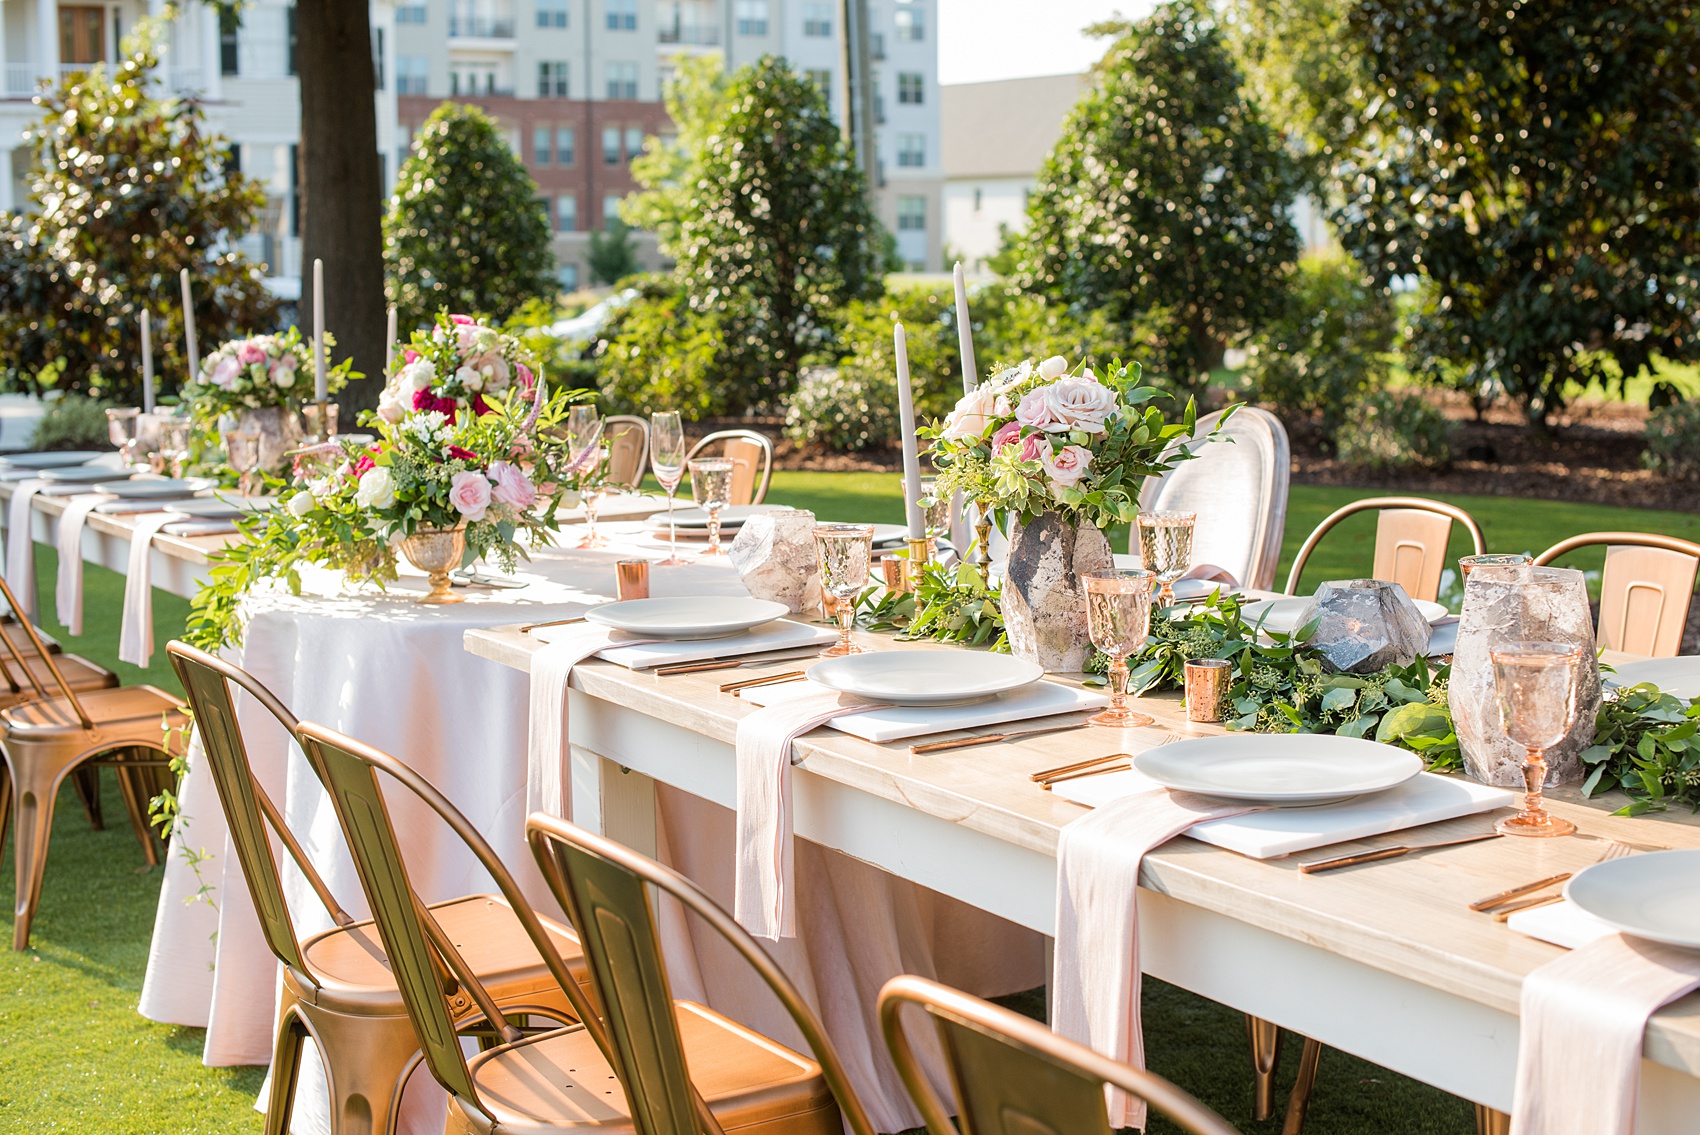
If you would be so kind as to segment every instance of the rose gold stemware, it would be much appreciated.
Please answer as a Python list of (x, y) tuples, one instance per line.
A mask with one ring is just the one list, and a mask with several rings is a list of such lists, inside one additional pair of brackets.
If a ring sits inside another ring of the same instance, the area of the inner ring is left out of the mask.
[(852, 637), (857, 597), (868, 584), (872, 554), (873, 524), (818, 524), (813, 529), (821, 571), (823, 593), (828, 615), (837, 619), (840, 635), (839, 642), (822, 652), (822, 657), (838, 657), (867, 651), (855, 644)]
[(1193, 540), (1197, 513), (1174, 511), (1141, 512), (1136, 518), (1143, 569), (1154, 573), (1162, 588), (1161, 605), (1168, 608), (1174, 601), (1173, 585), (1191, 566)]
[(1522, 811), (1497, 823), (1497, 830), (1507, 835), (1541, 837), (1563, 836), (1575, 832), (1576, 825), (1547, 813), (1543, 807), (1543, 788), (1547, 770), (1545, 751), (1565, 738), (1576, 717), (1575, 681), (1584, 654), (1580, 646), (1528, 641), (1514, 642), (1490, 651), (1503, 726), (1507, 735), (1527, 750), (1523, 767), (1525, 790)]
[(1127, 689), (1130, 675), (1126, 660), (1142, 647), (1148, 636), (1150, 619), (1153, 572), (1143, 569), (1111, 569), (1091, 572), (1082, 577), (1087, 601), (1088, 627), (1092, 643), (1110, 658), (1109, 678), (1112, 695), (1111, 706), (1088, 720), (1093, 724), (1116, 727), (1138, 727), (1154, 724), (1154, 718), (1127, 707)]

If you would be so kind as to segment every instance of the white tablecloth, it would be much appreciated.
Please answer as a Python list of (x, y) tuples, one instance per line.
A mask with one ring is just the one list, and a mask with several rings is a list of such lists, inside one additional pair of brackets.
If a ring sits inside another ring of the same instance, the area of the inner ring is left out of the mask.
[[(331, 576), (308, 577), (309, 594), (268, 593), (248, 600), (251, 622), (233, 661), (255, 675), (301, 718), (330, 726), (403, 758), (443, 790), (485, 835), (542, 910), (556, 913), (523, 841), (528, 683), (523, 674), (465, 653), (462, 635), (472, 628), (565, 617), (612, 594), (615, 559), (664, 557), (665, 548), (643, 539), (635, 522), (600, 526), (618, 543), (604, 551), (541, 550), (519, 576), (532, 582), (525, 590), (465, 590), (468, 602), (434, 609), (413, 603), (426, 582), (406, 576), (387, 593), (331, 594)], [(170, 850), (139, 1011), (156, 1021), (208, 1028), (203, 1060), (214, 1067), (269, 1062), (279, 977), (229, 845), (214, 787), (193, 758), (180, 795), (187, 825)], [(829, 1030), (869, 1053), (879, 1042), (873, 1002), (881, 981), (898, 972), (932, 973), (986, 993), (1006, 992), (1042, 981), (1042, 948), (1037, 936), (885, 876), (875, 869), (822, 852), (833, 881), (819, 894), (839, 892), (837, 909), (825, 904), (812, 917), (812, 935), (782, 956), (801, 986), (815, 994)], [(238, 706), (252, 766), (339, 901), (359, 918), (367, 909), (331, 807), (301, 755), (263, 709), (242, 698)], [(491, 888), (475, 861), (430, 813), (397, 790), (390, 795), (413, 881), (428, 901)], [(661, 809), (674, 864), (715, 892), (722, 867), (730, 902), (731, 814), (697, 799), (663, 792)], [(773, 1016), (769, 997), (722, 959), (677, 928), (669, 937), (669, 957), (681, 976), (680, 996), (703, 996), (701, 973), (712, 975), (706, 1000), (784, 1038), (799, 1040)], [(919, 1125), (883, 1055), (856, 1063), (846, 1052), (876, 1121), (887, 1131)], [(654, 595), (745, 593), (735, 571), (724, 559), (651, 570)], [(402, 1130), (440, 1132), (443, 1100), (427, 1073), (411, 1082)], [(332, 926), (310, 889), (285, 860), (285, 888), (302, 939)], [(293, 1127), (299, 1133), (327, 1130), (317, 1063), (307, 1060)], [(872, 903), (891, 930), (883, 935), (866, 923)], [(952, 960), (934, 964), (934, 943)], [(193, 866), (184, 849), (207, 855)], [(205, 883), (209, 902), (193, 901)], [(853, 941), (844, 926), (858, 921)]]

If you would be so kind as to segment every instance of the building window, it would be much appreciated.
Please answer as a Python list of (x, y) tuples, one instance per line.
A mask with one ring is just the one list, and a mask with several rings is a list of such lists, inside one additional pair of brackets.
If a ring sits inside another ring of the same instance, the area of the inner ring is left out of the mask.
[(910, 72), (899, 72), (897, 76), (898, 86), (898, 103), (909, 105), (923, 105), (925, 77), (922, 73)]
[(569, 26), (569, 0), (537, 0), (536, 11), (536, 26), (543, 28), (565, 28)]
[(396, 91), (398, 95), (427, 95), (428, 82), (429, 60), (421, 56), (398, 56), (395, 61), (396, 71)]
[(383, 42), (383, 28), (371, 28), (372, 42), (372, 53), (375, 83), (375, 90), (380, 91), (385, 89), (384, 47)]
[(644, 133), (641, 128), (629, 127), (624, 131), (625, 153), (625, 158), (629, 162), (642, 153), (644, 142)]
[(619, 127), (603, 127), (601, 144), (604, 164), (611, 166), (619, 164), (621, 157), (620, 149), (621, 139), (621, 133)]
[(919, 168), (926, 166), (926, 138), (924, 134), (916, 134), (904, 133), (897, 136), (897, 166), (907, 168)]
[(552, 149), (553, 130), (547, 126), (538, 126), (533, 128), (532, 153), (532, 163), (536, 166), (548, 166), (553, 162)]
[(578, 264), (563, 264), (558, 267), (557, 274), (560, 285), (566, 290), (576, 290), (578, 286), (579, 274)]
[(803, 35), (814, 37), (830, 37), (833, 33), (833, 4), (819, 0), (812, 0), (804, 4)]
[(805, 72), (805, 78), (815, 86), (822, 94), (830, 100), (832, 93), (832, 71), (825, 69), (810, 69)]
[(563, 127), (556, 130), (555, 160), (557, 164), (563, 166), (572, 166), (576, 160), (576, 137), (574, 129), (569, 127)]
[(926, 198), (922, 196), (905, 196), (897, 197), (897, 229), (901, 232), (910, 231), (923, 233), (926, 229)]
[(494, 64), (473, 63), (456, 65), (450, 72), (450, 95), (455, 96), (491, 96), (500, 93), (498, 89), (496, 68)]
[(427, 5), (422, 2), (409, 3), (404, 2), (397, 5), (395, 19), (397, 24), (425, 24), (427, 17)]
[(768, 0), (736, 0), (735, 5), (736, 26), (737, 34), (744, 36), (766, 36), (768, 32), (769, 7)]
[(220, 41), (220, 74), (226, 76), (234, 76), (239, 74), (239, 37), (240, 15), (233, 7), (220, 6), (218, 14)]
[(981, 188), (976, 187), (973, 192), (973, 211), (977, 214), (982, 211), (983, 199), (983, 193)]
[(900, 0), (900, 5), (894, 15), (896, 37), (899, 42), (923, 42), (925, 38), (925, 11), (904, 0)]
[(605, 231), (612, 231), (619, 220), (619, 207), (622, 197), (616, 194), (605, 195), (603, 202), (603, 227)]
[(569, 98), (569, 82), (568, 63), (564, 61), (541, 61), (539, 65), (539, 98)]
[(558, 231), (565, 232), (577, 231), (578, 225), (576, 196), (569, 194), (558, 196), (556, 203), (556, 219)]
[(606, 26), (609, 30), (635, 31), (637, 27), (637, 0), (605, 0)]
[(638, 96), (638, 65), (634, 62), (609, 62), (607, 66), (607, 98), (611, 100), (635, 100)]

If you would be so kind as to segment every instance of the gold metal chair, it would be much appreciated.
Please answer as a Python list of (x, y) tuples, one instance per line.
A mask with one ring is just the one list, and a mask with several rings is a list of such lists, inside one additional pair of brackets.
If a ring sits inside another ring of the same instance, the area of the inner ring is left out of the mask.
[[(527, 832), (553, 890), (587, 917), (583, 939), (596, 1005), (572, 983), (531, 908), (505, 874), (497, 881), (579, 1015), (581, 1023), (527, 1037), (507, 1021), (409, 882), (377, 773), (427, 797), (431, 787), (395, 758), (320, 726), (306, 723), (299, 729), (304, 751), (331, 795), (431, 1073), (451, 1094), (447, 1131), (455, 1133), (534, 1133), (600, 1129), (649, 1135), (721, 1135), (728, 1128), (753, 1135), (840, 1135), (840, 1102), (855, 1135), (873, 1135), (816, 1020), (774, 964), (741, 932), (731, 940), (773, 986), (820, 1057), (819, 1065), (701, 1005), (671, 1000), (645, 885), (651, 882), (695, 908), (710, 904), (687, 882), (622, 848), (547, 817), (532, 816)], [(446, 971), (485, 1012), (503, 1042), (468, 1061), (457, 1038), (440, 976)], [(710, 923), (722, 928), (732, 921), (716, 908)]]
[[(723, 455), (734, 462), (729, 504), (734, 505), (762, 504), (771, 483), (774, 449), (772, 440), (755, 430), (737, 429), (710, 433), (695, 444), (687, 455), (687, 461), (700, 457), (717, 443), (723, 443)], [(759, 482), (757, 475), (758, 465), (760, 470)]]
[(646, 418), (630, 415), (613, 415), (604, 419), (604, 438), (608, 441), (609, 455), (607, 467), (609, 480), (625, 489), (634, 490), (641, 484), (648, 461), (649, 437), (650, 426)]
[(1660, 658), (1679, 654), (1700, 561), (1700, 544), (1661, 535), (1626, 532), (1593, 532), (1571, 537), (1548, 549), (1533, 561), (1536, 566), (1546, 566), (1580, 548), (1603, 545), (1607, 548), (1602, 578), (1597, 637), (1599, 647)]
[[(0, 628), (0, 645), (12, 661), (8, 682), (25, 681), (31, 695), (0, 709), (0, 744), (9, 776), (0, 785), (0, 843), (4, 838), (8, 815), (15, 833), (16, 894), (13, 949), (26, 950), (42, 884), (57, 792), (65, 778), (79, 770), (109, 763), (117, 769), (126, 807), (150, 866), (159, 863), (158, 852), (145, 820), (151, 771), (169, 767), (168, 741), (188, 722), (177, 697), (151, 686), (119, 687), (107, 672), (72, 656), (51, 656), (33, 625), (26, 620), (14, 624), (28, 640), (28, 656), (19, 652), (9, 633)], [(9, 586), (0, 578), (0, 592), (14, 611), (18, 609)], [(84, 688), (75, 687), (68, 675), (74, 675)]]
[[(268, 689), (244, 671), (183, 643), (171, 642), (167, 651), (192, 705), (207, 764), (226, 817), (230, 837), (268, 944), (283, 967), (283, 996), (277, 1027), (265, 1131), (270, 1135), (287, 1133), (304, 1038), (311, 1036), (320, 1050), (331, 1095), (331, 1132), (336, 1135), (380, 1135), (393, 1130), (405, 1080), (420, 1060), (420, 1045), (373, 921), (357, 921), (338, 903), (252, 772), (232, 698), (232, 683), (264, 706), (291, 735), (297, 735), (298, 721)], [(550, 944), (549, 961), (539, 955), (519, 916), (500, 895), (470, 895), (429, 905), (430, 916), (459, 952), (491, 1002), (516, 1015), (533, 1012), (556, 1021), (577, 1019), (570, 1001), (559, 993), (553, 966), (573, 980), (584, 980), (582, 956), (573, 934), (557, 923), (535, 920), (540, 938)], [(333, 920), (337, 928), (299, 941), (286, 900), (267, 828), (283, 846)], [(438, 973), (438, 992), (452, 1009), (454, 1034), (489, 1034), (487, 1010), (447, 972)], [(432, 790), (425, 799), (459, 834), (504, 890), (513, 889), (506, 870), (463, 816)]]
[(1374, 497), (1357, 501), (1340, 508), (1322, 521), (1306, 540), (1296, 556), (1284, 590), (1288, 594), (1296, 594), (1305, 564), (1315, 547), (1328, 532), (1348, 516), (1365, 511), (1379, 512), (1372, 574), (1374, 578), (1398, 583), (1412, 599), (1434, 600), (1438, 596), (1441, 573), (1447, 564), (1447, 548), (1454, 521), (1463, 524), (1471, 537), (1474, 555), (1485, 552), (1485, 542), (1479, 525), (1467, 512), (1444, 502), (1415, 497)]
[(879, 996), (880, 1021), (894, 1062), (931, 1135), (957, 1135), (949, 1106), (939, 1098), (916, 1058), (900, 1017), (904, 1005), (918, 1006), (932, 1018), (950, 1073), (962, 1135), (1006, 1135), (1019, 1132), (1111, 1135), (1104, 1088), (1109, 1085), (1130, 1093), (1192, 1135), (1236, 1135), (1235, 1129), (1212, 1110), (1161, 1076), (1114, 1061), (1082, 1044), (1059, 1036), (1036, 1021), (913, 974), (887, 981)]

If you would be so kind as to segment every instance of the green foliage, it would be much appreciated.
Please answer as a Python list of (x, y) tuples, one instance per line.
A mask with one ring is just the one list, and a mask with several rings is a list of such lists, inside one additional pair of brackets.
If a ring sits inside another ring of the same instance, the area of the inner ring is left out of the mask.
[(1673, 403), (1654, 410), (1648, 416), (1645, 427), (1646, 445), (1642, 458), (1644, 467), (1670, 476), (1688, 479), (1700, 479), (1700, 400)]
[(1336, 148), (1359, 131), (1366, 100), (1355, 46), (1347, 31), (1347, 14), (1355, 0), (1229, 0), (1223, 7), (1225, 23), (1238, 61), (1244, 72), (1247, 90), (1300, 157), (1311, 179), (1310, 189), (1329, 195), (1325, 175)]
[(739, 397), (736, 385), (739, 375), (719, 319), (692, 310), (683, 282), (670, 276), (645, 280), (638, 295), (619, 308), (591, 348), (603, 408), (612, 413), (646, 413), (659, 408), (678, 410), (688, 420), (725, 414)]
[(1607, 694), (1597, 718), (1594, 744), (1582, 753), (1583, 763), (1592, 769), (1582, 788), (1588, 796), (1617, 787), (1637, 798), (1620, 813), (1633, 815), (1679, 803), (1700, 811), (1700, 709), (1700, 698), (1689, 701), (1660, 691), (1648, 682)]
[(892, 446), (900, 437), (894, 376), (862, 367), (812, 366), (802, 370), (796, 390), (786, 401), (785, 435), (800, 445), (816, 444), (840, 453)]
[(494, 122), (481, 108), (446, 102), (433, 112), (419, 132), (412, 155), (402, 166), (384, 223), (385, 257), (389, 279), (387, 291), (403, 328), (425, 326), (439, 309), (508, 319), (530, 299), (552, 297), (556, 292), (550, 228), (536, 186)]
[(592, 282), (612, 285), (635, 273), (639, 267), (637, 252), (630, 234), (630, 226), (617, 217), (611, 219), (606, 231), (594, 231), (590, 234), (587, 261)]
[(1250, 344), (1244, 373), (1252, 400), (1274, 404), (1290, 427), (1296, 420), (1307, 419), (1332, 440), (1352, 406), (1364, 395), (1385, 386), (1395, 331), (1395, 313), (1386, 289), (1374, 286), (1354, 260), (1339, 254), (1302, 259), (1283, 311), (1261, 329)]
[(1408, 354), (1413, 371), (1454, 380), (1469, 390), (1501, 384), (1538, 426), (1563, 405), (1567, 383), (1604, 386), (1638, 374), (1658, 355), (1679, 361), (1696, 358), (1694, 265), (1700, 257), (1700, 34), (1690, 0), (1559, 0), (1533, 5), (1514, 0), (1362, 0), (1352, 8), (1348, 29), (1374, 94), (1360, 139), (1341, 154), (1335, 170), (1344, 198), (1334, 217), (1344, 243), (1380, 282), (1419, 272), (1435, 283), (1439, 298), (1417, 314)]
[(94, 450), (111, 448), (106, 410), (113, 403), (75, 394), (69, 394), (45, 402), (45, 413), (37, 422), (30, 438), (30, 448), (34, 450)]
[[(1147, 329), (1116, 324), (1102, 308), (1082, 309), (1062, 301), (1021, 291), (1013, 285), (1001, 284), (974, 289), (970, 308), (975, 324), (976, 353), (983, 370), (982, 378), (1019, 364), (1022, 360), (1060, 355), (1101, 369), (1117, 358), (1137, 360), (1150, 371), (1155, 363), (1154, 338)], [(1166, 389), (1171, 389), (1161, 373), (1144, 375), (1147, 382)]]
[(1009, 649), (999, 605), (1000, 591), (979, 568), (962, 562), (948, 569), (935, 562), (922, 566), (915, 592), (889, 592), (881, 588), (871, 588), (858, 599), (858, 620), (871, 630), (891, 632), (901, 641), (924, 639), (987, 647), (994, 652), (1007, 653)]
[(881, 228), (870, 210), (860, 169), (843, 143), (821, 91), (780, 58), (766, 57), (736, 72), (723, 95), (723, 111), (690, 153), (688, 169), (679, 182), (689, 190), (670, 249), (677, 261), (677, 277), (688, 285), (692, 310), (716, 318), (735, 364), (735, 410), (776, 401), (791, 391), (803, 360), (832, 339), (837, 309), (856, 298), (873, 299), (881, 290), (878, 250)]
[(1030, 227), (1019, 284), (1105, 315), (1124, 326), (1160, 311), (1167, 316), (1155, 368), (1180, 386), (1193, 386), (1220, 360), (1224, 345), (1278, 312), (1283, 284), (1300, 247), (1288, 214), (1297, 181), (1296, 168), (1258, 108), (1246, 98), (1224, 34), (1200, 2), (1176, 0), (1126, 28), (1097, 66), (1098, 83), (1072, 112), (1042, 169), (1029, 204)]
[(1451, 424), (1440, 411), (1414, 391), (1381, 390), (1368, 393), (1350, 405), (1336, 435), (1336, 453), (1342, 461), (1352, 465), (1381, 470), (1445, 466), (1451, 459)]
[(644, 190), (626, 197), (619, 208), (622, 219), (635, 228), (656, 233), (662, 253), (676, 259), (682, 225), (699, 208), (695, 156), (708, 148), (730, 109), (730, 86), (718, 55), (676, 56), (672, 78), (663, 86), (663, 100), (676, 132), (671, 142), (653, 138), (632, 164), (632, 176)]
[(151, 311), (156, 380), (167, 391), (186, 377), (178, 275), (186, 267), (194, 280), (197, 332), (204, 343), (274, 327), (279, 313), (255, 266), (231, 248), (231, 242), (249, 230), (265, 199), (259, 185), (228, 168), (228, 142), (206, 132), (199, 105), (155, 96), (161, 85), (152, 73), (159, 62), (147, 40), (137, 39), (110, 75), (103, 65), (69, 75), (36, 97), (44, 118), (26, 134), (32, 214), (0, 218), (0, 371), (13, 387), (39, 392), (49, 377), (56, 388), (136, 404), (140, 403), (140, 311)]

